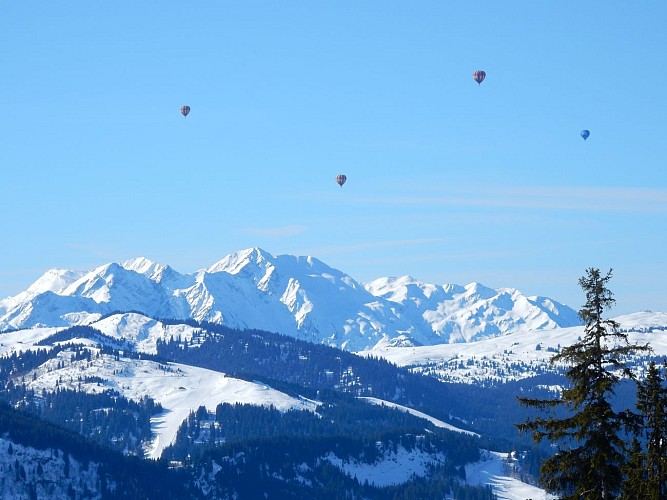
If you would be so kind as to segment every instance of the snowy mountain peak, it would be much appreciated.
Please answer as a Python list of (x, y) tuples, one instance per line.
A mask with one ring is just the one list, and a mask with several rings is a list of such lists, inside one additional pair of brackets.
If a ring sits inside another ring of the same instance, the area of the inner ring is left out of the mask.
[(12, 316), (21, 325), (19, 318), (25, 318), (29, 317), (33, 308), (31, 302), (45, 294), (55, 294), (59, 293), (81, 277), (84, 273), (76, 271), (60, 269), (53, 269), (46, 272), (39, 278), (26, 290), (15, 296), (0, 300), (0, 330), (15, 325), (7, 319)]
[(108, 302), (109, 298), (109, 287), (114, 285), (116, 276), (120, 273), (128, 272), (123, 267), (116, 263), (108, 263), (94, 269), (83, 275), (60, 292), (61, 295), (69, 296), (75, 295), (92, 298), (97, 302)]
[(143, 257), (132, 259), (120, 264), (124, 269), (138, 273), (161, 285), (166, 289), (171, 290), (182, 288), (186, 288), (193, 285), (195, 281), (194, 277), (180, 274), (168, 265), (164, 265)]
[(46, 274), (28, 291), (0, 302), (0, 329), (43, 325), (60, 326), (84, 322), (117, 311), (137, 311), (154, 318), (192, 319), (223, 323), (227, 326), (275, 331), (307, 340), (359, 351), (399, 338), (401, 345), (425, 345), (466, 341), (518, 331), (580, 324), (575, 311), (543, 297), (526, 297), (514, 289), (491, 289), (479, 283), (471, 283), (465, 286), (429, 284), (408, 276), (381, 278), (362, 285), (346, 274), (313, 257), (285, 255), (275, 256), (257, 247), (251, 247), (228, 255), (208, 268), (193, 274), (180, 274), (168, 266), (141, 257), (121, 263), (109, 263), (85, 273), (55, 270)]
[(124, 268), (128, 270), (137, 272), (137, 273), (149, 276), (160, 272), (168, 266), (159, 264), (144, 257), (139, 257), (124, 262), (120, 265)]
[(274, 256), (257, 247), (253, 247), (247, 249), (231, 253), (211, 266), (207, 270), (208, 273), (225, 272), (232, 274), (237, 274), (249, 265), (267, 267), (275, 258)]
[(34, 295), (48, 291), (57, 293), (81, 277), (83, 273), (77, 271), (61, 269), (53, 269), (46, 272), (27, 289), (27, 292)]
[(365, 284), (366, 289), (374, 295), (381, 297), (393, 302), (402, 303), (410, 297), (414, 300), (430, 298), (438, 289), (437, 285), (430, 284), (417, 280), (411, 276), (405, 275), (398, 277), (392, 277), (380, 278)]
[(498, 295), (500, 290), (496, 290), (489, 288), (482, 284), (477, 282), (473, 282), (465, 286), (465, 295), (468, 299), (472, 301), (479, 300), (486, 300)]

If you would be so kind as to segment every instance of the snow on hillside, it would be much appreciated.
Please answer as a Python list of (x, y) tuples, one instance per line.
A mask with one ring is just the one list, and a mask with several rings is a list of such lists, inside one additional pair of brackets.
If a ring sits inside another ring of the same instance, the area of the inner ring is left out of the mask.
[[(342, 459), (331, 453), (323, 458), (341, 469), (348, 475), (362, 482), (366, 481), (380, 487), (405, 483), (414, 476), (423, 477), (427, 475), (430, 466), (444, 463), (445, 455), (426, 453), (418, 449), (410, 451), (399, 445), (396, 450), (386, 449), (374, 463), (366, 463), (351, 459)], [(490, 485), (499, 500), (552, 500), (556, 498), (539, 488), (512, 477), (513, 467), (513, 460), (508, 461), (506, 453), (482, 450), (482, 459), (478, 462), (466, 465), (466, 483), (473, 485)], [(477, 434), (456, 428), (424, 413), (374, 398), (361, 398), (373, 404), (379, 404), (398, 408), (425, 419), (437, 426), (473, 435)]]
[(481, 461), (474, 464), (466, 465), (466, 483), (473, 485), (490, 485), (497, 496), (498, 500), (552, 500), (558, 498), (535, 486), (523, 482), (511, 476), (511, 463), (508, 463), (506, 453), (491, 452), (485, 452)]
[[(511, 476), (512, 467), (506, 462), (507, 455), (496, 452), (483, 451), (482, 461), (466, 466), (466, 482), (471, 485), (490, 485), (499, 500), (523, 500), (529, 498), (535, 500), (549, 500), (557, 498), (537, 487), (523, 482)], [(394, 455), (386, 456), (375, 464), (357, 464), (350, 462), (345, 462), (339, 459), (330, 461), (342, 469), (349, 475), (357, 478), (361, 481), (367, 480), (371, 483), (381, 486), (406, 482), (411, 473), (422, 477), (428, 464), (437, 463), (437, 458), (417, 451), (411, 453), (400, 447)], [(478, 434), (455, 427), (427, 414), (393, 403), (370, 397), (361, 397), (372, 404), (381, 405), (400, 409), (432, 423), (436, 426), (457, 432), (478, 436)]]
[(62, 329), (63, 328), (30, 328), (32, 329), (18, 330), (0, 334), (0, 356), (8, 356), (15, 352), (23, 352), (34, 349), (43, 349), (43, 347), (37, 346), (35, 344)]
[(342, 459), (331, 452), (323, 458), (343, 471), (349, 476), (355, 478), (362, 483), (366, 482), (381, 487), (406, 483), (415, 476), (424, 477), (428, 475), (429, 466), (443, 464), (446, 457), (442, 454), (435, 455), (418, 450), (408, 451), (405, 447), (398, 445), (396, 451), (387, 449), (380, 458), (371, 464), (353, 459)]
[[(274, 407), (283, 412), (293, 408), (314, 411), (317, 405), (311, 401), (294, 398), (260, 383), (254, 383), (229, 377), (222, 373), (185, 365), (133, 359), (108, 355), (92, 356), (90, 361), (84, 360), (74, 361), (72, 352), (65, 350), (33, 371), (22, 376), (29, 388), (39, 392), (43, 389), (50, 391), (57, 387), (96, 393), (109, 389), (114, 389), (129, 399), (137, 401), (146, 396), (150, 397), (163, 406), (164, 412), (152, 419), (152, 428), (155, 438), (146, 455), (156, 459), (174, 439), (178, 428), (191, 411), (203, 406), (212, 411), (221, 403), (243, 403)], [(168, 325), (135, 313), (112, 315), (90, 325), (111, 338), (128, 341), (131, 347), (138, 351), (156, 353), (156, 339), (176, 338), (191, 339), (195, 329), (184, 324)], [(15, 352), (48, 348), (35, 345), (63, 328), (34, 328), (0, 334), (0, 355), (5, 356)], [(88, 339), (75, 338), (58, 344), (83, 343), (95, 352), (99, 352), (99, 342)], [(91, 377), (94, 382), (85, 381), (85, 377)]]
[(344, 273), (312, 257), (274, 256), (258, 248), (251, 248), (230, 254), (211, 266), (192, 274), (181, 274), (170, 267), (142, 258), (99, 266), (88, 272), (54, 270), (46, 273), (26, 291), (0, 302), (0, 329), (86, 324), (117, 311), (136, 311), (153, 318), (192, 319), (217, 322), (233, 328), (252, 328), (278, 332), (306, 340), (340, 347), (351, 351), (367, 349), (377, 345), (428, 345), (467, 341), (524, 330), (547, 329), (578, 324), (576, 313), (568, 307), (543, 297), (526, 297), (516, 290), (507, 288), (494, 290), (475, 282), (465, 286), (427, 284), (408, 277), (379, 279), (363, 285)]
[(443, 428), (449, 430), (479, 437), (479, 434), (467, 430), (461, 429), (417, 410), (395, 403), (380, 399), (371, 397), (359, 397), (358, 399), (364, 400), (371, 404), (398, 409), (405, 412), (428, 421), (437, 427)]
[[(400, 366), (409, 367), (417, 372), (434, 376), (442, 380), (469, 383), (521, 379), (554, 370), (548, 361), (561, 347), (573, 344), (583, 333), (583, 327), (575, 327), (536, 331), (525, 331), (472, 342), (429, 346), (394, 347), (381, 345), (372, 350), (365, 350), (357, 353), (363, 356), (380, 356)], [(157, 339), (167, 340), (173, 338), (191, 339), (196, 329), (184, 324), (167, 324), (136, 313), (115, 314), (89, 324), (109, 337), (129, 342), (133, 349), (152, 354), (156, 352)], [(667, 356), (667, 313), (641, 312), (616, 318), (622, 329), (628, 331), (632, 343), (649, 344), (655, 356)], [(63, 328), (34, 328), (0, 334), (0, 355), (37, 348), (32, 345)]]
[[(174, 441), (178, 427), (191, 412), (202, 406), (213, 412), (220, 403), (243, 403), (274, 407), (279, 410), (300, 409), (314, 411), (317, 404), (305, 399), (294, 398), (260, 383), (254, 383), (229, 377), (222, 373), (196, 367), (171, 363), (158, 363), (153, 361), (119, 358), (109, 355), (92, 356), (90, 361), (85, 360), (74, 361), (72, 352), (64, 351), (24, 377), (27, 386), (39, 393), (43, 390), (52, 390), (56, 387), (98, 393), (108, 389), (114, 389), (129, 399), (137, 401), (146, 396), (152, 398), (163, 406), (164, 412), (151, 419), (155, 439), (147, 451), (147, 457), (158, 458), (164, 448)], [(91, 377), (88, 382), (85, 377)], [(100, 384), (99, 379), (105, 380)]]
[[(102, 319), (90, 320), (87, 324), (111, 338), (117, 339), (130, 346), (135, 351), (155, 354), (157, 350), (157, 340), (167, 341), (172, 338), (180, 338), (184, 340), (191, 340), (194, 332), (198, 329), (184, 324), (169, 324), (135, 313), (113, 314)], [(37, 343), (64, 329), (66, 327), (53, 327), (51, 328), (32, 328), (7, 332), (0, 334), (0, 356), (9, 355), (14, 352), (25, 351), (29, 349), (42, 349)], [(83, 339), (75, 339), (79, 343), (88, 343)]]
[[(417, 372), (434, 376), (442, 380), (468, 383), (486, 380), (506, 381), (530, 377), (553, 369), (548, 360), (563, 347), (576, 343), (583, 334), (583, 326), (537, 331), (525, 331), (467, 343), (414, 347), (379, 347), (371, 351), (362, 351), (360, 355), (380, 356), (400, 366), (408, 367)], [(649, 344), (653, 350), (653, 356), (667, 356), (667, 313), (640, 312), (615, 318), (620, 324), (620, 329), (629, 333), (630, 342), (640, 344)]]
[(198, 329), (184, 324), (167, 324), (136, 313), (126, 313), (113, 315), (90, 324), (90, 326), (113, 338), (129, 341), (137, 351), (153, 354), (157, 354), (157, 340), (167, 341), (173, 339), (191, 340), (194, 332)]
[[(444, 463), (445, 455), (426, 453), (417, 449), (409, 451), (402, 446), (397, 446), (396, 450), (387, 449), (374, 463), (367, 463), (348, 458), (343, 459), (331, 453), (322, 458), (344, 471), (348, 476), (355, 478), (361, 482), (366, 482), (381, 487), (405, 483), (415, 477), (424, 477), (428, 475), (429, 467)], [(554, 500), (556, 497), (547, 493), (538, 487), (531, 485), (511, 476), (511, 468), (505, 460), (506, 454), (484, 451), (482, 461), (466, 465), (466, 483), (473, 486), (484, 485), (489, 485), (497, 496), (498, 500)]]

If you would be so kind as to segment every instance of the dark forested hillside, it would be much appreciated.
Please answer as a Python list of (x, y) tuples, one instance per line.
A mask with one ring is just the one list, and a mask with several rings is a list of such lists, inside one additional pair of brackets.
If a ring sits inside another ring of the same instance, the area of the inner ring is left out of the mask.
[[(284, 412), (269, 408), (238, 404), (220, 404), (213, 414), (202, 407), (192, 413), (179, 430), (176, 442), (164, 451), (163, 458), (184, 464), (193, 469), (210, 490), (221, 496), (238, 494), (243, 498), (259, 498), (266, 494), (280, 498), (347, 498), (351, 494), (364, 498), (419, 498), (405, 493), (420, 484), (416, 491), (430, 491), (436, 498), (454, 494), (465, 494), (454, 498), (492, 499), (489, 489), (465, 486), (465, 465), (480, 459), (479, 438), (438, 428), (424, 420), (398, 410), (371, 405), (348, 395), (328, 392), (316, 413), (296, 410)], [(423, 478), (400, 482), (390, 487), (352, 478), (333, 464), (348, 463), (355, 469), (380, 469), (388, 463), (405, 460), (405, 453), (412, 454), (412, 461), (426, 456), (428, 472)]]
[[(129, 400), (116, 391), (102, 386), (104, 380), (93, 375), (87, 375), (85, 371), (78, 374), (80, 383), (93, 382), (100, 386), (99, 392), (93, 393), (59, 387), (58, 378), (52, 390), (43, 390), (38, 393), (27, 387), (26, 376), (31, 370), (35, 370), (48, 361), (55, 362), (56, 369), (68, 363), (79, 361), (90, 361), (92, 357), (98, 355), (89, 348), (79, 345), (70, 345), (66, 347), (58, 345), (44, 349), (13, 353), (9, 356), (0, 357), (0, 401), (4, 401), (29, 413), (74, 431), (99, 443), (127, 454), (142, 456), (144, 443), (151, 440), (150, 418), (163, 409), (150, 398), (143, 398), (138, 401)], [(90, 328), (74, 327), (78, 332), (85, 331), (90, 334)], [(71, 336), (71, 332), (65, 331), (58, 338), (67, 338)], [(68, 355), (67, 360), (57, 357), (66, 350)], [(110, 349), (106, 348), (108, 352), (115, 352)]]
[[(121, 393), (150, 367), (151, 377), (173, 376), (174, 389), (184, 394), (187, 385), (178, 379), (186, 368), (169, 364), (173, 362), (205, 368), (270, 387), (296, 399), (308, 399), (309, 410), (279, 411), (275, 408), (237, 404), (219, 404), (215, 412), (195, 408), (178, 430), (175, 442), (164, 449), (161, 461), (172, 469), (148, 463), (141, 473), (147, 477), (165, 474), (165, 484), (178, 475), (186, 499), (202, 494), (209, 498), (342, 498), (349, 494), (353, 498), (493, 498), (489, 487), (471, 487), (465, 480), (466, 466), (479, 460), (482, 448), (506, 452), (531, 448), (528, 438), (519, 436), (513, 424), (525, 418), (526, 410), (516, 404), (516, 394), (548, 392), (547, 387), (559, 384), (557, 376), (545, 375), (538, 380), (515, 382), (486, 388), (442, 382), (374, 357), (365, 357), (269, 332), (233, 330), (219, 325), (190, 322), (194, 336), (157, 341), (157, 355), (134, 351), (134, 345), (86, 326), (60, 330), (24, 352), (15, 352), (0, 359), (0, 399), (23, 411), (24, 417), (55, 423), (80, 439), (94, 440), (102, 451), (141, 456), (156, 437), (150, 420), (166, 411), (148, 396), (131, 399)], [(369, 403), (364, 397), (400, 404), (461, 428), (479, 433), (481, 437), (447, 430), (399, 409)], [(77, 467), (91, 477), (74, 487), (106, 489), (108, 485), (100, 478), (113, 477), (106, 465), (88, 467), (83, 459)], [(12, 462), (5, 465), (15, 484), (37, 484), (37, 465), (25, 466), (25, 473)], [(523, 463), (531, 469), (537, 453), (523, 453)], [(382, 471), (403, 464), (407, 473)], [(373, 482), (384, 475), (397, 478), (392, 482)], [(59, 456), (49, 470), (68, 462)], [(127, 486), (137, 492), (142, 484)]]
[[(62, 428), (10, 407), (5, 403), (0, 402), (0, 435), (10, 441), (7, 450), (1, 450), (0, 457), (17, 457), (16, 448), (20, 445), (31, 449), (48, 451), (36, 460), (32, 461), (23, 456), (23, 463), (9, 465), (17, 473), (11, 478), (12, 486), (16, 491), (32, 492), (27, 498), (34, 493), (35, 498), (48, 498), (49, 487), (64, 486), (70, 493), (71, 498), (169, 499), (200, 498), (199, 492), (191, 486), (188, 477), (181, 472), (169, 470), (164, 464), (126, 456), (90, 441), (79, 434)], [(69, 481), (68, 469), (76, 462), (86, 470), (95, 469), (93, 485), (87, 485), (88, 492), (77, 490), (75, 481)], [(46, 477), (50, 462), (58, 461), (62, 466), (59, 473)], [(10, 477), (4, 477), (3, 482), (9, 488)], [(62, 481), (61, 485), (50, 485), (54, 482)], [(0, 467), (6, 468), (8, 464), (4, 463)]]
[[(260, 498), (329, 499), (350, 498), (391, 500), (396, 499), (449, 498), (479, 500), (491, 500), (495, 498), (490, 487), (465, 485), (465, 470), (449, 462), (430, 467), (428, 477), (414, 477), (409, 481), (397, 485), (376, 486), (365, 480), (361, 481), (344, 473), (339, 467), (321, 457), (340, 453), (357, 465), (368, 463), (380, 455), (392, 456), (390, 450), (371, 442), (361, 444), (350, 438), (319, 438), (311, 439), (282, 437), (269, 439), (258, 439), (223, 445), (203, 456), (197, 468), (201, 470), (200, 477), (208, 490), (223, 498), (236, 496), (249, 499)], [(420, 436), (396, 436), (389, 446), (403, 449), (432, 451), (430, 441)]]
[[(413, 436), (426, 434), (438, 452), (446, 453), (449, 460), (458, 465), (479, 460), (479, 437), (442, 429), (425, 420), (399, 410), (374, 405), (343, 395), (328, 394), (315, 412), (296, 410), (281, 412), (275, 409), (241, 404), (219, 404), (215, 413), (209, 413), (202, 407), (191, 413), (180, 429), (175, 443), (164, 451), (165, 458), (180, 460), (200, 455), (221, 443), (241, 442), (249, 439), (300, 438), (325, 438), (351, 441), (363, 446), (368, 443), (375, 444), (387, 441), (386, 436)], [(360, 449), (355, 449), (353, 453), (359, 453)]]
[(278, 334), (254, 330), (236, 330), (215, 324), (190, 323), (199, 327), (199, 335), (187, 342), (177, 338), (157, 343), (158, 357), (172, 361), (204, 367), (249, 380), (261, 380), (287, 392), (310, 390), (310, 396), (315, 397), (317, 391), (330, 390), (357, 396), (369, 396), (409, 406), (462, 428), (471, 429), (494, 440), (493, 449), (511, 448), (517, 441), (529, 446), (529, 438), (519, 436), (513, 423), (526, 418), (527, 410), (516, 405), (516, 396), (522, 393), (544, 394), (549, 392), (536, 386), (546, 386), (562, 378), (555, 375), (542, 375), (539, 381), (525, 380), (484, 388), (463, 384), (443, 383), (432, 378), (410, 372), (382, 359), (360, 356), (333, 348), (309, 343)]

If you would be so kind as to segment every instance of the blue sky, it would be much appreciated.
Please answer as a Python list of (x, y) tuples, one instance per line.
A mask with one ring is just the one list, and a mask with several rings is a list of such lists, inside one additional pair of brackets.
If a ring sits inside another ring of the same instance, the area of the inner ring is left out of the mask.
[[(613, 268), (617, 314), (642, 310), (667, 310), (667, 96), (667, 4), (663, 1), (459, 2), (439, 1), (235, 2), (89, 2), (5, 2), (0, 9), (0, 204), (3, 240), (0, 251), (0, 297), (17, 294), (49, 268), (86, 269), (142, 255), (188, 273), (207, 266), (230, 252), (256, 245), (274, 254), (312, 255), (362, 281), (382, 276), (408, 274), (428, 282), (515, 287), (530, 295), (546, 295), (577, 308), (584, 302), (577, 281), (587, 267)], [(471, 78), (477, 68), (488, 73), (480, 87)], [(334, 181), (339, 172), (349, 177), (342, 190)], [(186, 119), (178, 113), (184, 103), (193, 109)], [(592, 131), (587, 143), (578, 135), (582, 128)]]

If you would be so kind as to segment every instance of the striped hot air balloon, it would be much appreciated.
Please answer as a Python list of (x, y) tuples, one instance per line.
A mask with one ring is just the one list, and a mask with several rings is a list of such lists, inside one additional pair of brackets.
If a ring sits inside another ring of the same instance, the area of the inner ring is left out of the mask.
[(183, 105), (185, 106), (181, 106), (180, 109), (181, 114), (186, 118), (189, 113), (191, 108), (187, 105)]
[(345, 183), (347, 179), (346, 175), (342, 174), (338, 174), (336, 177), (336, 182), (342, 187), (344, 183)]
[(482, 81), (485, 79), (486, 75), (485, 71), (482, 70), (478, 70), (473, 73), (473, 79), (479, 84), (477, 85), (481, 85)]

